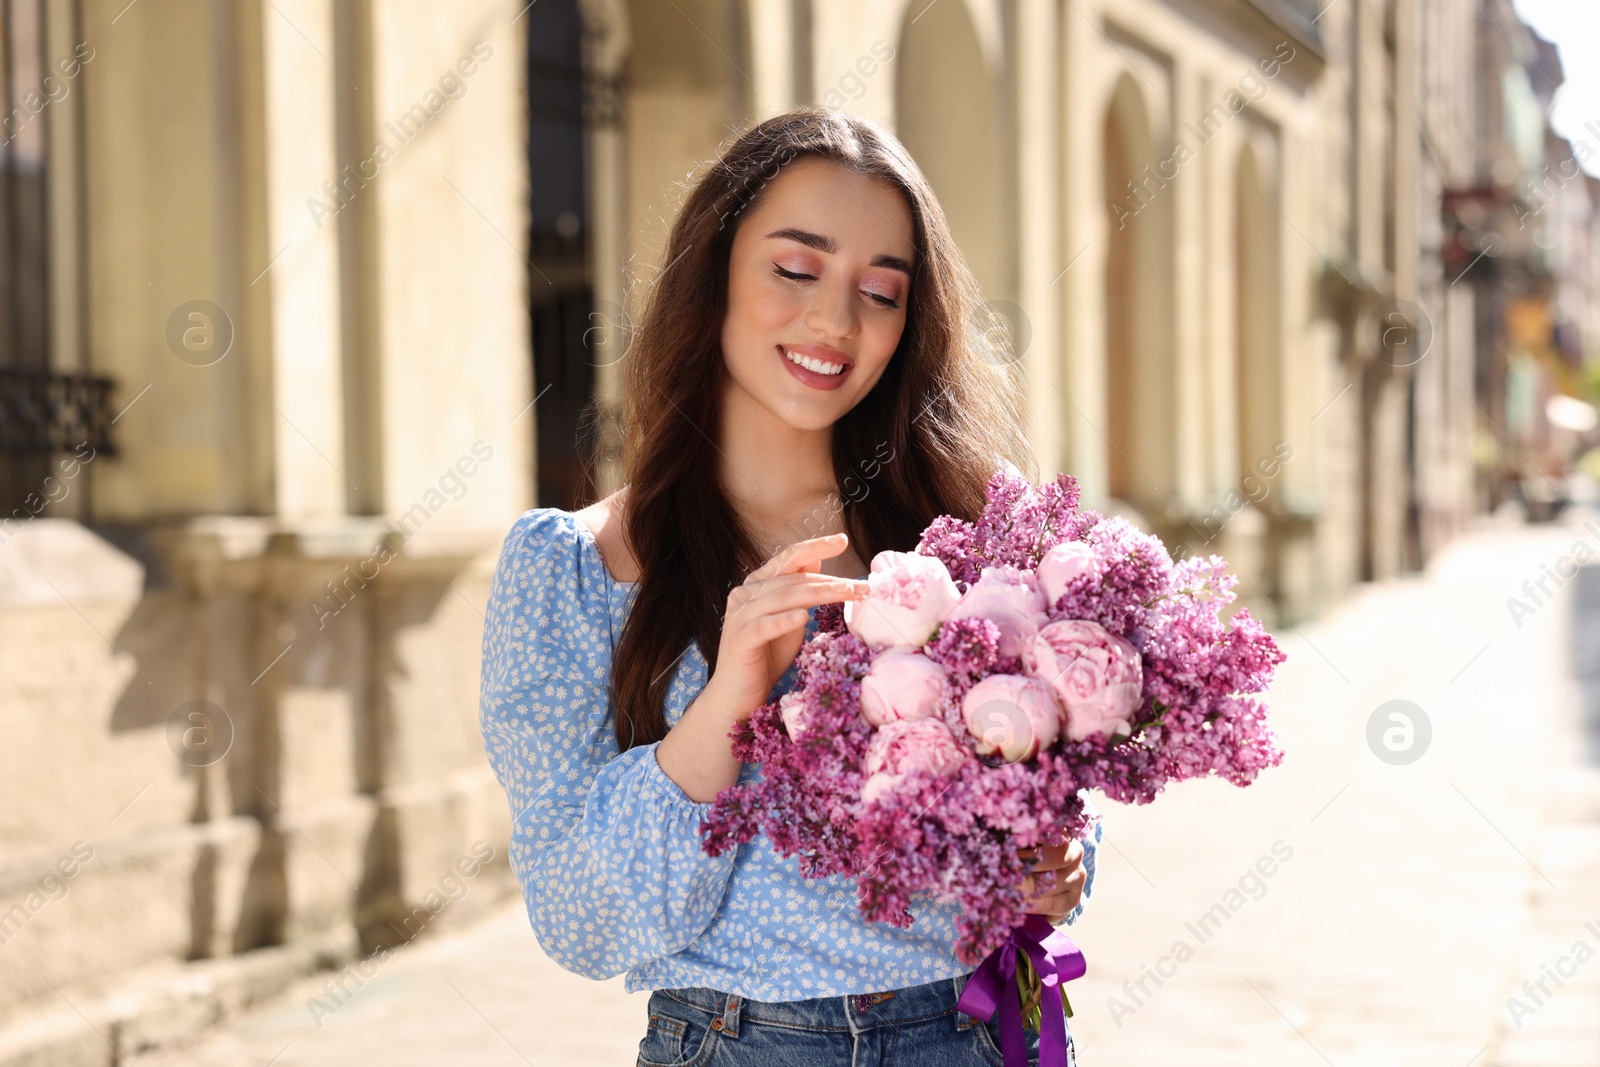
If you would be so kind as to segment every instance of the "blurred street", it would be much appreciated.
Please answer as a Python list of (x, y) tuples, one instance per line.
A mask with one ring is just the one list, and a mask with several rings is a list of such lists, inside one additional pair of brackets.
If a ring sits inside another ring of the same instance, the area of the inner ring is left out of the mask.
[[(9, 0), (0, 6), (0, 925), (0, 1066), (633, 1063), (649, 999), (563, 971), (535, 943), (508, 858), (514, 819), (538, 823), (491, 767), (484, 738), (485, 650), (501, 548), (530, 509), (582, 510), (628, 487), (658, 500), (710, 500), (684, 484), (743, 455), (735, 406), (754, 396), (777, 434), (814, 435), (789, 401), (832, 403), (770, 355), (809, 342), (895, 367), (831, 414), (834, 477), (746, 477), (764, 503), (717, 490), (763, 542), (839, 520), (861, 541), (930, 484), (863, 451), (880, 439), (918, 464), (954, 454), (967, 431), (1012, 435), (1033, 479), (1076, 478), (1083, 506), (1123, 517), (1179, 556), (1220, 554), (1246, 606), (1289, 651), (1270, 698), (1287, 759), (1250, 788), (1194, 781), (1157, 806), (1110, 810), (1097, 890), (1075, 930), (1090, 963), (1072, 995), (1084, 1063), (1600, 1067), (1600, 27), (1600, 4), (1557, 0), (395, 0), (382, 1)], [(790, 201), (817, 153), (878, 176), (875, 144), (918, 223), (892, 256), (828, 196), (764, 236), (820, 261), (761, 274), (761, 314), (726, 296), (744, 221)], [(916, 281), (893, 300), (865, 280), (899, 265)], [(731, 372), (760, 358), (770, 390)], [(678, 571), (642, 558), (644, 586)]]
[[(1595, 567), (1545, 584), (1555, 594), (1530, 615), (1510, 613), (1507, 601), (1582, 542), (1600, 550), (1600, 517), (1569, 512), (1560, 522), (1526, 527), (1518, 521), (1482, 518), (1422, 573), (1360, 587), (1343, 605), (1314, 622), (1278, 634), (1288, 654), (1272, 693), (1273, 719), (1288, 756), (1246, 791), (1221, 782), (1186, 783), (1147, 808), (1110, 807), (1097, 887), (1082, 922), (1073, 928), (1090, 972), (1070, 987), (1083, 1063), (1117, 1065), (1441, 1065), (1441, 1067), (1573, 1067), (1600, 1064), (1600, 733), (1591, 710), (1585, 735), (1581, 672), (1593, 687), (1600, 614)], [(537, 947), (519, 905), (458, 936), (412, 946), (366, 980), (337, 1012), (316, 1020), (310, 999), (325, 996), (323, 977), (193, 1049), (133, 1060), (142, 1067), (472, 1063), (479, 1065), (632, 1064), (648, 995), (623, 993), (621, 978), (594, 984), (561, 971)], [(1405, 720), (1368, 721), (1387, 702), (1410, 701)]]

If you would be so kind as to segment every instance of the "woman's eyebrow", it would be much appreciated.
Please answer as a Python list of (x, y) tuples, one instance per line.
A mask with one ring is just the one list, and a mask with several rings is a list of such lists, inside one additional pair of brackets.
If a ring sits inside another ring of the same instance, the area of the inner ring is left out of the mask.
[[(830, 237), (790, 227), (777, 230), (764, 235), (769, 238), (789, 239), (826, 253), (835, 254), (838, 250), (837, 242)], [(881, 253), (873, 258), (870, 265), (898, 270), (910, 276), (912, 272), (910, 264), (902, 258)]]

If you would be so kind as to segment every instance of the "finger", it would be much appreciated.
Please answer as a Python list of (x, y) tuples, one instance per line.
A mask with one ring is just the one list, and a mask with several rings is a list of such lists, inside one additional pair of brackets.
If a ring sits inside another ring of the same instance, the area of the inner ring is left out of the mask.
[(1057, 872), (1051, 875), (1053, 882), (1046, 888), (1046, 878), (1032, 875), (1026, 876), (1023, 883), (1023, 891), (1025, 896), (1033, 895), (1046, 896), (1051, 894), (1080, 892), (1086, 883), (1086, 874), (1080, 869), (1075, 869), (1068, 873)]
[(1030, 909), (1034, 911), (1050, 911), (1064, 914), (1077, 907), (1081, 901), (1081, 894), (1072, 892), (1064, 892), (1057, 894), (1046, 894), (1036, 898)]
[(1063, 863), (1067, 849), (1065, 845), (1056, 845), (1052, 844), (1036, 850), (1037, 858), (1034, 869), (1047, 869), (1052, 867), (1059, 866)]
[(1074, 840), (1062, 841), (1057, 845), (1046, 845), (1041, 858), (1057, 864), (1070, 861), (1075, 854), (1083, 854), (1083, 843), (1074, 838)]
[(751, 575), (759, 580), (797, 571), (812, 569), (823, 559), (837, 555), (847, 548), (847, 535), (842, 532), (800, 541), (781, 549)]
[(1064, 886), (1059, 885), (1055, 888), (1047, 892), (1036, 893), (1026, 898), (1034, 910), (1042, 910), (1046, 907), (1053, 907), (1057, 906), (1069, 909), (1076, 906), (1082, 898), (1081, 886), (1069, 884)]
[(804, 608), (763, 616), (752, 623), (752, 631), (758, 641), (768, 641), (780, 635), (804, 628), (809, 618), (809, 614)]
[(1070, 911), (1077, 906), (1078, 901), (1069, 893), (1042, 895), (1031, 900), (1028, 905), (1027, 910), (1034, 912), (1045, 912), (1063, 914)]
[(1036, 914), (1043, 915), (1053, 924), (1061, 922), (1072, 911), (1072, 907), (1060, 905), (1049, 905), (1036, 907), (1028, 909), (1028, 914)]
[(867, 594), (866, 582), (807, 572), (782, 576), (750, 587), (741, 586), (730, 595), (730, 618), (753, 619), (765, 614), (862, 598)]
[(1068, 844), (1046, 848), (1044, 856), (1034, 865), (1034, 870), (1056, 869), (1075, 866), (1082, 863), (1084, 856), (1084, 848), (1080, 841), (1074, 840)]
[(870, 588), (866, 580), (822, 573), (817, 571), (796, 571), (761, 579), (750, 577), (730, 592), (730, 598), (742, 595), (746, 600), (775, 590), (810, 584), (840, 584), (849, 588), (858, 588), (865, 593)]

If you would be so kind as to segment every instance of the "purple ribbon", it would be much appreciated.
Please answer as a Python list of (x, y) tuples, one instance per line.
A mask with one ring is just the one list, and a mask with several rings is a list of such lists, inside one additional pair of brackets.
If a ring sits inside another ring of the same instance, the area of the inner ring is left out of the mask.
[(1040, 914), (1029, 913), (1024, 923), (1012, 930), (1005, 943), (988, 955), (972, 974), (958, 1000), (958, 1009), (972, 1017), (990, 1020), (998, 1008), (1002, 1051), (1005, 1067), (1029, 1067), (1016, 978), (1018, 950), (1026, 952), (1040, 977), (1043, 988), (1041, 1016), (1039, 1067), (1067, 1067), (1066, 1028), (1061, 983), (1080, 977), (1086, 972), (1086, 961), (1075, 943)]

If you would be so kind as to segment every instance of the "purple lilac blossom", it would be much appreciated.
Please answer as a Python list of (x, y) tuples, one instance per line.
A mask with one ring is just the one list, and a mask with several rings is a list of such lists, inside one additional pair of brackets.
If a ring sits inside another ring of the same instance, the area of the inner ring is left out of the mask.
[[(986, 507), (976, 523), (941, 515), (926, 528), (915, 551), (941, 559), (963, 594), (988, 565), (1032, 571), (1047, 550), (1067, 539), (1091, 548), (1095, 565), (1075, 578), (1047, 610), (1050, 620), (1088, 619), (1130, 642), (1140, 652), (1143, 694), (1128, 737), (1060, 738), (1030, 759), (1010, 763), (979, 756), (960, 709), (966, 692), (984, 676), (1020, 672), (1019, 660), (999, 655), (1000, 629), (988, 618), (949, 619), (919, 652), (943, 666), (950, 681), (937, 713), (974, 755), (954, 776), (912, 771), (878, 800), (862, 803), (863, 764), (874, 729), (860, 714), (860, 683), (874, 658), (870, 648), (845, 629), (840, 604), (818, 608), (818, 630), (798, 656), (806, 730), (798, 740), (789, 737), (777, 700), (761, 706), (730, 733), (737, 758), (762, 765), (762, 778), (721, 792), (702, 826), (703, 846), (712, 856), (765, 832), (780, 855), (797, 857), (805, 877), (847, 874), (857, 879), (859, 908), (864, 920), (910, 926), (909, 902), (924, 894), (961, 904), (955, 952), (973, 966), (1001, 944), (1027, 913), (1020, 882), (1030, 869), (1019, 850), (1085, 836), (1094, 828), (1077, 790), (1094, 789), (1121, 803), (1150, 803), (1170, 783), (1214, 774), (1242, 787), (1283, 758), (1259, 697), (1285, 656), (1247, 608), (1222, 621), (1237, 581), (1219, 555), (1173, 562), (1163, 544), (1120, 518), (1078, 508), (1078, 483), (1066, 474), (1040, 487), (1002, 469), (986, 485)], [(1035, 892), (1048, 892), (1051, 876), (1040, 876)]]

